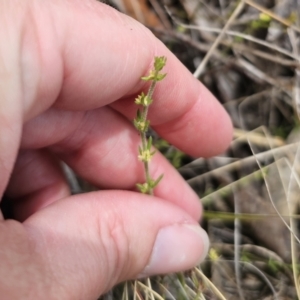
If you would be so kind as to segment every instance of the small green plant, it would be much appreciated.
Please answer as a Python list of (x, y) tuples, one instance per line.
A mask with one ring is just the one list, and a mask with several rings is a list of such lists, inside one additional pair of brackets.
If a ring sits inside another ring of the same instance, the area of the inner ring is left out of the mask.
[(263, 13), (261, 13), (258, 18), (258, 19), (252, 21), (250, 24), (251, 29), (255, 30), (264, 28), (268, 28), (272, 20), (269, 16)]
[(151, 195), (153, 195), (153, 191), (163, 177), (163, 174), (156, 179), (152, 179), (150, 175), (149, 168), (149, 164), (155, 152), (152, 147), (152, 139), (151, 135), (147, 140), (147, 133), (150, 125), (150, 121), (147, 118), (149, 107), (153, 101), (152, 97), (153, 97), (154, 90), (157, 83), (165, 78), (166, 74), (160, 73), (166, 63), (166, 57), (154, 57), (154, 68), (150, 71), (149, 75), (141, 78), (142, 80), (151, 82), (149, 89), (147, 94), (141, 93), (135, 100), (135, 104), (139, 105), (142, 108), (138, 108), (136, 117), (133, 122), (135, 127), (139, 132), (141, 136), (141, 146), (139, 146), (139, 152), (138, 159), (144, 164), (145, 176), (145, 182), (141, 184), (140, 182), (136, 185), (140, 192)]

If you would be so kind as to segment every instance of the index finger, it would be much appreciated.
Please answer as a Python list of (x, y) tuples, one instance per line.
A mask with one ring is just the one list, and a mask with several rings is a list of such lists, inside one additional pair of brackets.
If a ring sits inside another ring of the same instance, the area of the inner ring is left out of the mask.
[(154, 128), (163, 137), (184, 151), (195, 156), (211, 156), (223, 151), (227, 146), (231, 138), (231, 121), (220, 104), (212, 95), (149, 30), (139, 23), (107, 6), (96, 2), (85, 1), (60, 4), (68, 8), (64, 13), (53, 12), (58, 21), (53, 24), (60, 26), (59, 43), (64, 65), (64, 79), (60, 95), (56, 103), (57, 106), (67, 109), (90, 109), (111, 103), (113, 107), (131, 120), (135, 117), (136, 109), (133, 98), (140, 92), (147, 89), (147, 83), (141, 82), (140, 77), (146, 75), (152, 67), (154, 56), (167, 56), (167, 64), (164, 70), (167, 74), (166, 78), (158, 84), (154, 97), (154, 102), (150, 109), (149, 117)]
[(133, 99), (139, 92), (146, 89), (147, 85), (139, 79), (152, 68), (154, 56), (167, 56), (167, 63), (165, 70), (167, 77), (158, 86), (154, 96), (155, 101), (151, 108), (149, 116), (152, 125), (160, 135), (182, 150), (194, 156), (207, 156), (214, 155), (224, 150), (231, 138), (231, 124), (229, 118), (219, 103), (208, 91), (150, 31), (134, 20), (99, 2), (87, 0), (83, 1), (56, 1), (51, 2), (27, 1), (25, 7), (30, 13), (22, 14), (24, 21), (20, 30), (22, 43), (20, 58), (22, 69), (21, 83), (24, 93), (24, 119), (28, 120), (54, 104), (58, 107), (70, 110), (89, 110), (113, 103), (114, 108), (130, 119), (134, 119), (136, 108)]
[(2, 147), (0, 162), (3, 177), (0, 186), (0, 194), (4, 190), (13, 166), (20, 142), (23, 123), (46, 111), (51, 105), (70, 110), (87, 110), (100, 107), (117, 101), (114, 107), (129, 118), (135, 114), (132, 96), (147, 87), (139, 80), (151, 68), (154, 56), (166, 56), (168, 60), (166, 70), (168, 77), (159, 86), (155, 95), (156, 99), (150, 114), (152, 125), (166, 138), (182, 149), (193, 155), (211, 155), (223, 149), (228, 142), (231, 132), (229, 119), (214, 98), (192, 76), (164, 45), (160, 42), (142, 25), (130, 18), (103, 4), (93, 0), (54, 1), (0, 1), (0, 15), (4, 21), (0, 31), (5, 42), (0, 44), (0, 62), (1, 100), (0, 118), (1, 128), (0, 143)]

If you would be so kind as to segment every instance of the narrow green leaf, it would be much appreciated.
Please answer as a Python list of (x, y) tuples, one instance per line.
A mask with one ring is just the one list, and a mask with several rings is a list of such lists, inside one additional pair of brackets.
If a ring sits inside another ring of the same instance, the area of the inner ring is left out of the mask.
[(155, 188), (159, 183), (162, 179), (164, 175), (162, 173), (154, 182), (152, 188)]
[(158, 75), (157, 73), (157, 76), (155, 78), (156, 81), (160, 81), (164, 79), (165, 78), (167, 74), (166, 73), (164, 74), (159, 73)]
[(154, 80), (155, 76), (155, 72), (152, 70), (151, 70), (148, 76), (142, 77), (140, 78), (145, 81), (150, 81)]

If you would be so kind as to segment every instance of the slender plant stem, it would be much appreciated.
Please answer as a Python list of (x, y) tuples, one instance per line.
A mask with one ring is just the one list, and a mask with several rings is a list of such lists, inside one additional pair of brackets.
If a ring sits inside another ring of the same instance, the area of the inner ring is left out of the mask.
[(147, 140), (147, 131), (151, 122), (147, 119), (149, 108), (153, 100), (152, 98), (155, 88), (157, 82), (163, 80), (167, 74), (159, 73), (165, 65), (166, 61), (166, 57), (155, 57), (154, 62), (154, 69), (151, 70), (148, 76), (140, 78), (143, 80), (152, 82), (151, 83), (146, 96), (143, 92), (135, 100), (135, 104), (142, 106), (142, 109), (137, 109), (137, 115), (133, 122), (135, 126), (140, 133), (141, 137), (141, 147), (139, 147), (139, 154), (138, 158), (142, 161), (144, 165), (145, 179), (145, 183), (137, 183), (137, 187), (142, 193), (146, 193), (153, 196), (154, 192), (153, 191), (162, 178), (163, 174), (156, 179), (152, 179), (150, 175), (149, 167), (149, 163), (151, 159), (155, 152), (152, 148), (152, 139), (151, 135)]
[[(145, 176), (146, 182), (150, 182), (151, 178), (149, 168), (149, 162), (145, 161), (144, 164)], [(155, 87), (157, 82), (156, 81), (152, 81), (148, 91), (147, 95), (151, 100), (153, 95)], [(145, 150), (147, 146), (147, 141), (146, 132), (142, 132), (141, 134), (142, 144), (143, 150)], [(146, 122), (148, 114), (149, 108), (149, 106), (145, 106), (143, 109), (142, 116), (143, 120)], [(153, 195), (153, 188), (150, 187), (149, 190), (149, 195)]]

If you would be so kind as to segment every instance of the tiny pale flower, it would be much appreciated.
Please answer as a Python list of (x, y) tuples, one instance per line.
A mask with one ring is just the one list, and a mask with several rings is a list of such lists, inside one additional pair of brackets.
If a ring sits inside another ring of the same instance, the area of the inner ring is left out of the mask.
[(154, 152), (149, 151), (151, 150), (146, 149), (144, 150), (142, 150), (140, 154), (139, 156), (138, 154), (138, 159), (143, 162), (150, 162), (154, 154)]

